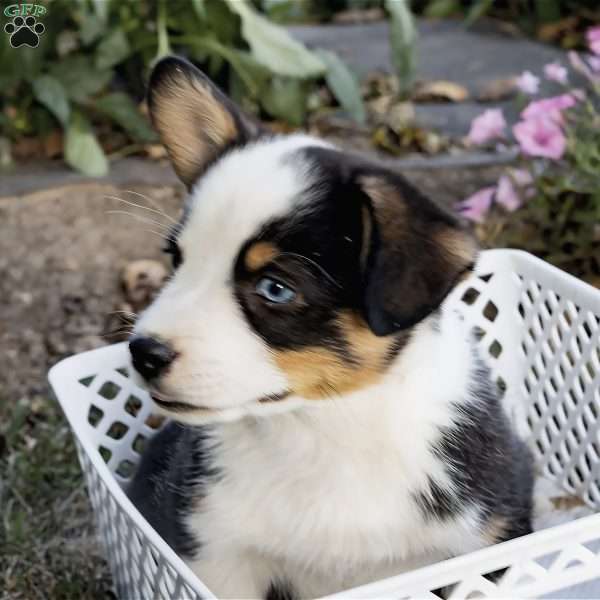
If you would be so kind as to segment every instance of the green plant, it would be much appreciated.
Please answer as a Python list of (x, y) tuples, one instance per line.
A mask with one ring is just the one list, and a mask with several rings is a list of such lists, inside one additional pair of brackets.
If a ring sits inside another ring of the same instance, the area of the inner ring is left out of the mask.
[(47, 14), (42, 18), (46, 29), (37, 48), (12, 48), (6, 35), (0, 36), (0, 137), (14, 142), (31, 137), (47, 138), (62, 130), (63, 157), (73, 167), (90, 175), (103, 175), (109, 167), (106, 152), (129, 153), (157, 140), (155, 134), (139, 107), (144, 94), (144, 83), (150, 68), (157, 59), (172, 52), (182, 54), (197, 63), (248, 111), (299, 125), (304, 121), (308, 108), (318, 103), (315, 84), (325, 78), (340, 104), (359, 120), (365, 117), (357, 82), (342, 62), (334, 55), (312, 52), (257, 12), (248, 0), (46, 0)]
[(410, 6), (409, 0), (386, 0), (385, 6), (390, 16), (390, 41), (392, 52), (392, 58), (398, 78), (401, 95), (406, 96), (411, 91), (416, 71), (416, 48), (417, 32)]

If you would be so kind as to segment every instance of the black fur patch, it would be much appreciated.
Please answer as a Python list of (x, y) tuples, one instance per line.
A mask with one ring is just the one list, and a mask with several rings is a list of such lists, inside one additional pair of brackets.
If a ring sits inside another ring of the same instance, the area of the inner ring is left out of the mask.
[(464, 405), (454, 405), (455, 415), (454, 424), (442, 431), (442, 436), (432, 451), (446, 466), (446, 471), (454, 486), (454, 493), (442, 490), (432, 480), (428, 489), (414, 496), (426, 518), (446, 519), (456, 516), (469, 506), (476, 505), (483, 509), (482, 530), (489, 518), (504, 518), (508, 526), (502, 541), (514, 538), (531, 532), (532, 491), (533, 482), (532, 458), (527, 447), (514, 433), (502, 408), (487, 368), (479, 362), (472, 376), (472, 392), (478, 400)]
[(426, 519), (434, 518), (442, 520), (456, 516), (463, 508), (458, 497), (454, 494), (438, 485), (431, 477), (428, 477), (428, 485), (427, 490), (419, 492), (416, 496), (416, 500), (423, 512)]
[(211, 464), (207, 440), (211, 430), (206, 427), (193, 427), (171, 422), (152, 438), (144, 452), (138, 469), (127, 491), (129, 498), (159, 535), (180, 555), (192, 558), (201, 546), (201, 541), (191, 534), (183, 520), (194, 510), (194, 504), (202, 494), (204, 485), (218, 478), (219, 473)]
[(295, 592), (293, 588), (289, 582), (284, 582), (280, 580), (277, 580), (270, 583), (270, 584), (265, 597), (266, 600), (299, 600), (299, 596)]
[(390, 365), (395, 359), (403, 348), (407, 345), (410, 340), (411, 336), (411, 331), (407, 332), (401, 332), (397, 334), (385, 357), (386, 364)]

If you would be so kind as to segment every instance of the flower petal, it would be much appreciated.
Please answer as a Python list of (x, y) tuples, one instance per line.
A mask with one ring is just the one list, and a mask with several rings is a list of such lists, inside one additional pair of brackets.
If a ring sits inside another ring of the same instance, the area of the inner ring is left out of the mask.
[(488, 109), (472, 121), (469, 133), (467, 137), (470, 142), (474, 144), (482, 144), (493, 139), (503, 137), (506, 126), (506, 122), (503, 113), (502, 109)]
[(522, 202), (513, 185), (511, 178), (507, 175), (503, 175), (499, 179), (495, 198), (497, 202), (506, 208), (510, 212), (514, 211), (521, 206)]
[(520, 146), (521, 152), (527, 156), (549, 158), (555, 160), (562, 158), (566, 149), (566, 138), (560, 126), (555, 119), (540, 115), (519, 122), (513, 126), (513, 132)]
[(529, 71), (524, 71), (516, 80), (516, 85), (519, 90), (526, 94), (530, 95), (534, 95), (538, 92), (540, 83), (540, 79), (534, 75)]
[(486, 187), (476, 192), (458, 204), (456, 208), (467, 219), (480, 223), (483, 221), (485, 216), (490, 209), (496, 188), (494, 187)]
[(568, 80), (568, 74), (567, 69), (558, 62), (553, 62), (545, 65), (544, 70), (544, 74), (547, 79), (565, 85)]
[(533, 184), (533, 177), (530, 171), (526, 169), (512, 168), (508, 170), (509, 177), (513, 180), (516, 185), (520, 187), (524, 187)]

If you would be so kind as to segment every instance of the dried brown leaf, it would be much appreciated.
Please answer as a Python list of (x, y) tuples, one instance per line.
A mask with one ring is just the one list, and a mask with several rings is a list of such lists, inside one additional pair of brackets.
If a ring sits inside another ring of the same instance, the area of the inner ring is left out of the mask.
[(144, 150), (148, 157), (154, 160), (158, 160), (167, 157), (167, 152), (165, 148), (162, 144), (149, 144), (144, 146)]
[(44, 153), (47, 158), (53, 158), (57, 157), (61, 155), (63, 150), (63, 135), (61, 130), (55, 128), (49, 135), (44, 138), (43, 143), (44, 149)]
[(464, 86), (450, 81), (441, 80), (422, 83), (417, 86), (413, 95), (413, 100), (423, 102), (463, 102), (469, 98), (469, 92)]
[(388, 110), (385, 121), (394, 132), (398, 133), (410, 126), (414, 124), (415, 116), (415, 112), (414, 105), (410, 102), (400, 102), (395, 104)]
[(384, 121), (387, 114), (394, 100), (394, 96), (390, 94), (385, 94), (367, 102), (367, 108), (372, 118), (378, 122)]
[(585, 506), (585, 502), (579, 497), (575, 496), (560, 496), (556, 497), (551, 497), (550, 500), (556, 510), (568, 510), (576, 507)]
[(160, 262), (153, 260), (137, 260), (127, 264), (122, 274), (122, 281), (126, 298), (135, 308), (137, 312), (151, 301), (165, 282), (168, 276), (168, 272), (165, 266)]
[(509, 78), (503, 78), (489, 81), (482, 85), (477, 95), (477, 100), (481, 102), (497, 102), (511, 97), (515, 94), (517, 89), (516, 84), (516, 77), (511, 77)]
[(579, 21), (579, 17), (575, 16), (570, 16), (555, 22), (540, 25), (537, 31), (537, 36), (541, 41), (548, 42), (558, 41), (565, 33), (575, 30), (577, 28)]
[(353, 24), (368, 23), (378, 21), (385, 19), (385, 13), (381, 8), (375, 7), (374, 8), (364, 9), (349, 9), (336, 13), (333, 17), (333, 22), (341, 24)]

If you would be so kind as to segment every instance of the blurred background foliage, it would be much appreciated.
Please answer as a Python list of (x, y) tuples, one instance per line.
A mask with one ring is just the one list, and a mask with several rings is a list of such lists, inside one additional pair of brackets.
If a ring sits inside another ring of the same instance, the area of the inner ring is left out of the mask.
[(290, 36), (284, 28), (271, 22), (247, 0), (53, 0), (44, 3), (48, 10), (43, 20), (46, 29), (37, 48), (11, 48), (8, 35), (0, 35), (0, 127), (6, 164), (9, 142), (16, 158), (39, 153), (52, 157), (63, 153), (68, 164), (90, 175), (101, 175), (108, 169), (106, 154), (135, 152), (140, 145), (155, 142), (155, 135), (144, 113), (144, 82), (153, 63), (162, 56), (174, 52), (187, 57), (199, 65), (245, 109), (267, 119), (278, 119), (297, 126), (303, 124), (307, 111), (319, 108), (322, 96), (316, 84), (325, 80), (333, 95), (355, 120), (364, 120), (364, 112), (357, 82), (342, 61), (331, 53), (310, 51)]
[[(290, 36), (283, 25), (301, 22), (353, 22), (389, 18), (392, 53), (397, 79), (396, 92), (400, 98), (408, 95), (415, 78), (417, 33), (412, 14), (435, 18), (457, 17), (469, 24), (486, 15), (567, 46), (578, 46), (587, 19), (592, 19), (598, 0), (354, 0), (93, 0), (37, 0), (48, 9), (42, 20), (46, 28), (37, 48), (11, 48), (8, 35), (0, 34), (0, 168), (26, 158), (64, 158), (72, 167), (92, 176), (107, 173), (109, 158), (140, 152), (159, 152), (143, 101), (145, 80), (154, 61), (173, 51), (195, 62), (248, 111), (282, 128), (303, 126), (309, 114), (340, 105), (347, 115), (361, 124), (366, 118), (363, 96), (354, 75), (337, 55), (321, 49), (309, 50)], [(15, 0), (1, 0), (2, 10)]]

